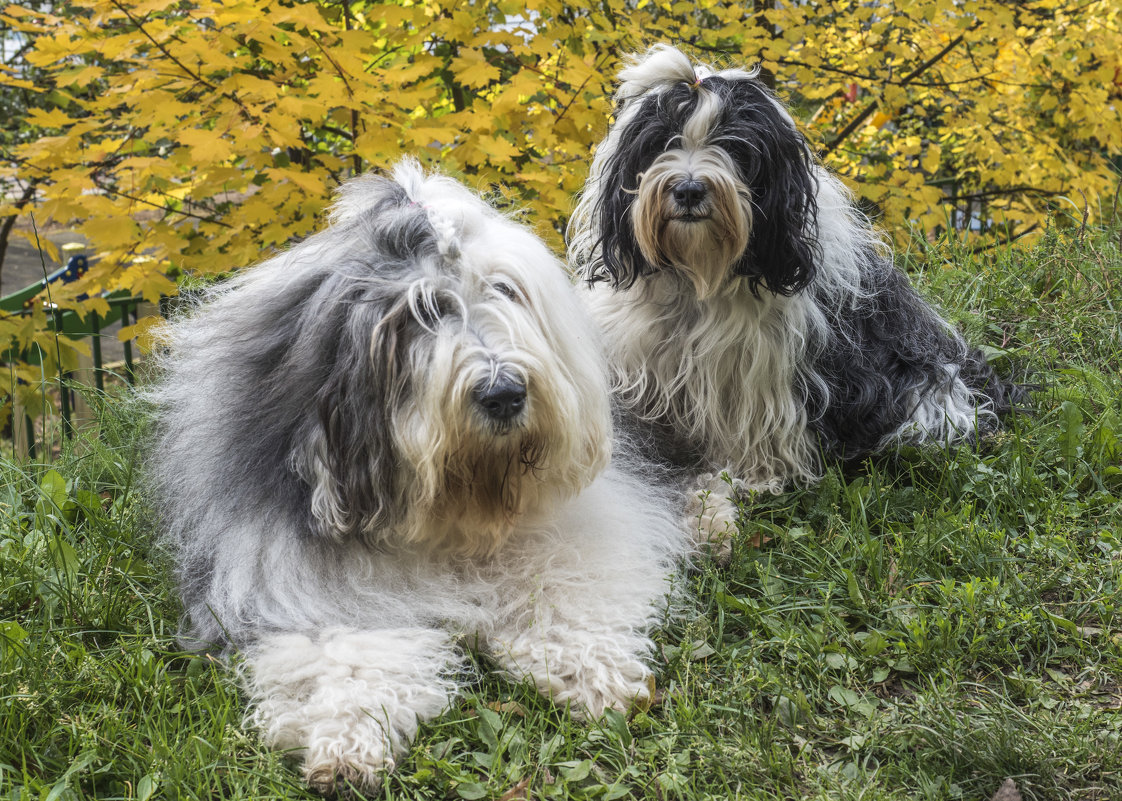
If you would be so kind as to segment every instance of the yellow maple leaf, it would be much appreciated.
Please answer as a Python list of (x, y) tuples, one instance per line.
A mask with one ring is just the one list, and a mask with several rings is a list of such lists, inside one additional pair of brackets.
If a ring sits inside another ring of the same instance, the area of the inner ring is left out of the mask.
[(204, 163), (223, 162), (231, 158), (233, 154), (233, 143), (224, 136), (220, 131), (201, 128), (186, 128), (176, 133), (179, 143), (188, 147), (191, 159), (197, 163)]
[(139, 319), (136, 324), (122, 327), (117, 333), (118, 340), (124, 342), (135, 340), (139, 348), (145, 352), (150, 352), (158, 342), (163, 329), (167, 323), (161, 316), (146, 316)]
[(483, 87), (498, 79), (500, 75), (499, 69), (486, 61), (482, 50), (466, 50), (460, 56), (452, 59), (451, 66), (457, 81), (468, 87), (475, 88)]
[(69, 124), (75, 121), (69, 115), (59, 108), (53, 108), (49, 110), (34, 108), (29, 111), (26, 116), (26, 120), (33, 125), (40, 126), (46, 128), (58, 128)]
[(92, 242), (96, 243), (100, 247), (114, 248), (127, 246), (136, 243), (140, 238), (139, 227), (130, 217), (121, 215), (106, 217), (96, 217), (88, 219), (79, 226), (79, 230)]
[(47, 237), (39, 234), (35, 231), (21, 228), (13, 228), (9, 235), (23, 239), (44, 256), (47, 267), (52, 263), (57, 264), (62, 261), (57, 245)]
[(322, 176), (296, 169), (280, 168), (271, 168), (264, 171), (268, 176), (277, 182), (289, 182), (300, 188), (305, 193), (318, 197), (324, 197), (328, 195), (326, 185)]

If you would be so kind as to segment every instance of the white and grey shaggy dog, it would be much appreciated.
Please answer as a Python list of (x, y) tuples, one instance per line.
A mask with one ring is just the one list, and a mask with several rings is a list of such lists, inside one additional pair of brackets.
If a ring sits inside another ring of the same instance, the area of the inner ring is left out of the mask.
[(720, 490), (712, 475), (726, 469), (737, 485), (777, 492), (790, 483), (811, 484), (821, 475), (823, 456), (850, 461), (897, 443), (954, 443), (991, 430), (1018, 390), (997, 377), (980, 352), (967, 344), (892, 265), (879, 238), (838, 179), (816, 163), (786, 108), (750, 72), (740, 69), (715, 70), (664, 44), (631, 59), (620, 73), (614, 123), (596, 151), (589, 178), (569, 225), (569, 263), (589, 286), (588, 303), (610, 346), (618, 395), (627, 412), (652, 427), (666, 459), (702, 474), (702, 488)]
[(586, 718), (651, 698), (649, 628), (664, 615), (674, 566), (690, 545), (672, 504), (635, 463), (613, 456), (607, 373), (597, 338), (561, 265), (538, 239), (449, 178), (427, 175), (407, 161), (388, 178), (365, 176), (342, 186), (328, 228), (211, 292), (200, 307), (168, 329), (161, 378), (152, 392), (159, 426), (151, 458), (167, 541), (173, 549), (188, 626), (184, 637), (194, 648), (243, 653), (251, 719), (269, 745), (299, 754), (307, 782), (318, 789), (375, 787), (415, 736), (419, 723), (443, 712), (454, 693), (464, 645), (482, 650), (510, 677), (531, 680), (541, 692)]

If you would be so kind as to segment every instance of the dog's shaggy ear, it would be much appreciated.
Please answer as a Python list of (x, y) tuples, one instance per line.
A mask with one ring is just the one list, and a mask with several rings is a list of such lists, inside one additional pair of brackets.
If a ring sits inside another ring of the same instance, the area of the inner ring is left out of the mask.
[(403, 504), (398, 478), (398, 460), (392, 434), (391, 410), (400, 408), (406, 389), (404, 357), (401, 339), (408, 315), (400, 304), (388, 311), (380, 304), (357, 298), (345, 298), (328, 312), (338, 317), (323, 329), (336, 332), (336, 342), (323, 342), (328, 363), (326, 375), (315, 395), (312, 415), (294, 459), (298, 471), (311, 488), (309, 525), (316, 534), (338, 540), (353, 537), (367, 538), (378, 532), (386, 532), (396, 521)]
[(721, 87), (714, 86), (719, 80), (711, 79), (705, 84), (720, 92), (729, 131), (721, 143), (733, 158), (751, 195), (753, 208), (752, 229), (747, 250), (734, 269), (737, 274), (749, 277), (753, 290), (760, 286), (776, 294), (790, 295), (803, 289), (812, 282), (820, 256), (816, 221), (818, 185), (810, 151), (789, 115), (761, 84), (753, 80), (733, 80)]
[(816, 185), (808, 164), (800, 160), (790, 161), (781, 159), (770, 164), (766, 170), (769, 174), (753, 190), (753, 224), (746, 253), (734, 269), (737, 274), (748, 276), (754, 290), (759, 285), (776, 294), (791, 295), (807, 287), (814, 278), (820, 254), (816, 224), (817, 214)]
[(601, 254), (594, 272), (581, 276), (590, 281), (606, 280), (615, 288), (629, 288), (642, 276), (662, 266), (648, 264), (636, 235), (632, 214), (644, 172), (678, 137), (695, 107), (696, 93), (684, 82), (678, 81), (657, 92), (651, 92), (635, 99), (632, 111), (619, 124), (611, 139), (611, 149), (597, 178), (600, 190), (590, 195), (591, 207), (583, 213), (593, 215), (600, 239), (591, 243), (591, 251)]
[(616, 158), (608, 165), (611, 171), (610, 180), (609, 186), (622, 186), (621, 190), (610, 192), (601, 197), (595, 212), (599, 217), (598, 229), (601, 233), (601, 239), (597, 244), (601, 257), (595, 269), (582, 276), (590, 282), (606, 280), (615, 288), (629, 289), (640, 276), (651, 271), (638, 244), (631, 213), (638, 189), (638, 179), (629, 158)]

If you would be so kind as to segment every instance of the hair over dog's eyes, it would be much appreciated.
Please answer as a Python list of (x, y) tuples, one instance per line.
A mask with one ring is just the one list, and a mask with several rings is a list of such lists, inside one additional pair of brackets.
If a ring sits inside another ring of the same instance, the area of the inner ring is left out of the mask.
[(449, 300), (438, 294), (431, 294), (418, 297), (413, 305), (415, 319), (423, 325), (431, 327), (436, 325), (440, 320), (450, 315), (453, 311), (454, 306)]
[(493, 289), (500, 294), (510, 300), (517, 301), (520, 299), (519, 295), (513, 285), (503, 281), (495, 281), (492, 285)]

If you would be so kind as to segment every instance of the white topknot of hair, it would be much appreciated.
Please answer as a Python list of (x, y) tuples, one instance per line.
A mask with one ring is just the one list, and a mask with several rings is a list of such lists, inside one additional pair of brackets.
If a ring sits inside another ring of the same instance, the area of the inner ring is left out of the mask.
[[(432, 202), (434, 193), (439, 195), (440, 205), (455, 210), (464, 208), (466, 192), (457, 182), (440, 175), (429, 175), (415, 158), (405, 157), (393, 166), (390, 172), (392, 180), (401, 186), (411, 202), (425, 211), (436, 233), (437, 247), (445, 262), (455, 261), (462, 253), (461, 232), (463, 222), (437, 210)], [(384, 179), (372, 173), (351, 179), (340, 186), (329, 214), (329, 220), (332, 225), (344, 224), (366, 213), (372, 188)]]
[(625, 57), (623, 67), (618, 74), (619, 86), (615, 96), (616, 103), (622, 104), (661, 86), (678, 83), (685, 83), (697, 87), (705, 78), (716, 75), (732, 80), (753, 79), (758, 73), (758, 67), (748, 70), (741, 68), (719, 70), (708, 64), (692, 60), (687, 54), (669, 44), (656, 44), (643, 53), (632, 54)]
[(631, 54), (625, 58), (624, 65), (618, 75), (620, 86), (616, 94), (616, 102), (622, 102), (642, 94), (661, 84), (682, 82), (693, 84), (709, 73), (702, 64), (698, 70), (688, 56), (679, 50), (667, 44), (656, 44), (643, 53)]
[(411, 201), (421, 206), (426, 213), (436, 233), (437, 246), (442, 258), (448, 263), (460, 257), (461, 249), (458, 224), (446, 215), (442, 214), (424, 201), (423, 190), (426, 179), (424, 169), (416, 159), (407, 157), (397, 163), (392, 170), (392, 178), (404, 188)]

